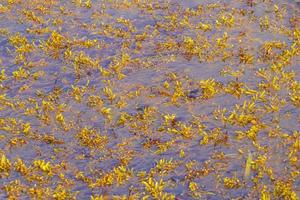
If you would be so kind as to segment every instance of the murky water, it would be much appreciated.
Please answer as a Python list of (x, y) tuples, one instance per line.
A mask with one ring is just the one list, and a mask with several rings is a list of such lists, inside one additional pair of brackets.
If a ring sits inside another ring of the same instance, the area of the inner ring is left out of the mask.
[(300, 60), (299, 56), (300, 34), (299, 4), (294, 1), (259, 1), (241, 0), (219, 1), (198, 0), (182, 1), (105, 1), (95, 0), (51, 1), (0, 0), (0, 176), (0, 199), (181, 199), (298, 199), (300, 194), (299, 163), (300, 139)]

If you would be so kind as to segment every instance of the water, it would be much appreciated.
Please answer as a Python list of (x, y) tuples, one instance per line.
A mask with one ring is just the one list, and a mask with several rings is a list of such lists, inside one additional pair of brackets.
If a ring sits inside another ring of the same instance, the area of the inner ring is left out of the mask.
[[(254, 1), (253, 5), (248, 1), (150, 1), (89, 1), (45, 1), (1, 0), (0, 5), (0, 66), (6, 77), (0, 75), (1, 90), (0, 97), (0, 150), (1, 199), (143, 199), (224, 199), (299, 199), (299, 152), (300, 128), (299, 77), (299, 5), (293, 1)], [(252, 157), (250, 174), (244, 175), (250, 152)], [(263, 51), (262, 46), (268, 42), (273, 42), (273, 46)], [(153, 186), (162, 179), (161, 188)], [(151, 177), (155, 182), (151, 187)]]

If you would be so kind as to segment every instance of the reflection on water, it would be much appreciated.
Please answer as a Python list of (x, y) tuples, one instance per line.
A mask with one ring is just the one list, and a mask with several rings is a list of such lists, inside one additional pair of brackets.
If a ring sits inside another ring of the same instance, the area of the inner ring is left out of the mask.
[(295, 1), (193, 1), (105, 1), (99, 0), (49, 1), (1, 0), (0, 5), (0, 155), (1, 199), (187, 199), (298, 199), (299, 194), (300, 106), (300, 73), (299, 60), (300, 28), (299, 7)]

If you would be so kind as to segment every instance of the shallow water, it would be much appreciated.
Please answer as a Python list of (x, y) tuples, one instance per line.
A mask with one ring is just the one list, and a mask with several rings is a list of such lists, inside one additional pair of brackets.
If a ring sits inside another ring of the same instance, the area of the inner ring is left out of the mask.
[[(179, 1), (89, 1), (50, 1), (0, 0), (0, 71), (5, 70), (0, 78), (0, 188), (0, 199), (212, 199), (299, 199), (300, 190), (299, 169), (300, 111), (300, 64), (299, 60), (300, 30), (299, 6), (293, 1)], [(262, 46), (272, 41), (274, 46), (263, 52)], [(19, 69), (25, 70), (23, 76)]]

